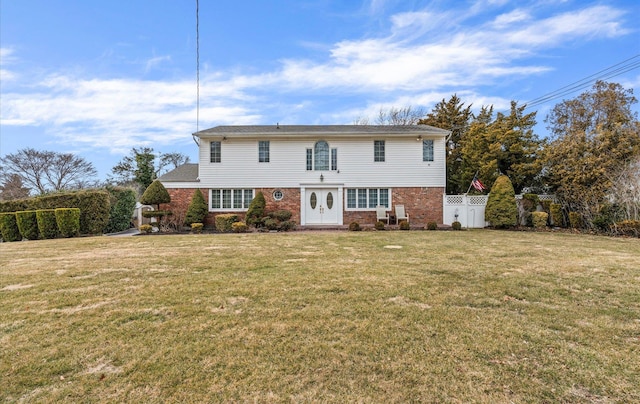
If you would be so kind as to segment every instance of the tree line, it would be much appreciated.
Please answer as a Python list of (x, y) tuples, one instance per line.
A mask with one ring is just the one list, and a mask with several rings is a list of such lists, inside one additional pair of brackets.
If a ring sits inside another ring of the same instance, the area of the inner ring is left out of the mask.
[[(381, 110), (373, 124), (386, 125), (429, 125), (451, 131), (446, 146), (446, 193), (451, 194), (467, 193), (472, 180), (477, 177), (489, 190), (500, 174), (508, 175), (516, 192), (553, 193), (567, 210), (580, 213), (588, 227), (597, 227), (615, 220), (640, 220), (640, 123), (633, 107), (637, 102), (632, 90), (623, 88), (620, 84), (597, 81), (591, 89), (574, 98), (560, 102), (544, 118), (550, 135), (544, 139), (534, 133), (537, 112), (526, 112), (526, 106), (512, 101), (508, 112), (496, 112), (492, 105), (482, 106), (476, 112), (455, 94), (439, 102), (427, 114), (423, 108), (406, 107)], [(0, 158), (0, 199), (12, 199), (66, 189), (77, 189), (98, 185), (95, 180), (96, 170), (90, 162), (71, 154), (24, 149)], [(114, 167), (106, 183), (117, 185), (130, 185), (142, 192), (163, 172), (188, 162), (189, 158), (179, 153), (157, 154), (151, 147), (134, 148)], [(369, 124), (369, 118), (359, 118), (354, 124)]]

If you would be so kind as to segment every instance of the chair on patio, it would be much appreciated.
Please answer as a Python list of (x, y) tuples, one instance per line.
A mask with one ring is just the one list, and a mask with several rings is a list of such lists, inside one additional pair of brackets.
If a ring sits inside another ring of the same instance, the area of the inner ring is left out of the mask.
[(376, 211), (377, 221), (382, 221), (387, 223), (388, 226), (390, 217), (389, 216), (386, 211), (386, 207), (384, 206), (379, 205), (376, 207)]
[(406, 220), (408, 224), (409, 222), (409, 217), (408, 213), (405, 212), (405, 208), (404, 205), (395, 205), (396, 219), (398, 224), (399, 224), (401, 220)]

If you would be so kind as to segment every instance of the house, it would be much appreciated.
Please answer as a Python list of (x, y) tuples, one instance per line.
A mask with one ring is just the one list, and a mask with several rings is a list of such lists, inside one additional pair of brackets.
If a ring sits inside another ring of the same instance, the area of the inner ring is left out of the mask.
[(376, 220), (376, 206), (381, 205), (392, 215), (396, 205), (404, 205), (413, 225), (425, 226), (428, 221), (443, 223), (443, 198), (446, 184), (445, 145), (450, 132), (426, 125), (406, 126), (338, 125), (272, 125), (268, 126), (219, 126), (192, 134), (199, 147), (199, 164), (185, 164), (159, 178), (172, 197), (170, 209), (176, 212), (185, 212), (196, 187), (201, 189), (209, 206), (208, 224), (213, 224), (215, 215), (222, 213), (237, 213), (242, 217), (256, 193), (260, 191), (265, 195), (267, 211), (285, 209), (293, 213), (292, 219), (302, 226), (331, 225), (346, 225), (354, 221), (363, 224), (373, 224)]

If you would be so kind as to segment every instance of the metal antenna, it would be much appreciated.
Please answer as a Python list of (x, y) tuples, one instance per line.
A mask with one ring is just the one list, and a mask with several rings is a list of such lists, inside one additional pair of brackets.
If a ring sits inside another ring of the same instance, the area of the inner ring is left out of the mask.
[[(196, 113), (196, 133), (199, 132), (199, 115), (200, 93), (200, 85), (199, 62), (199, 0), (196, 0), (196, 77), (197, 97), (196, 104), (197, 102)], [(199, 143), (194, 134), (192, 136), (197, 145), (199, 146)]]

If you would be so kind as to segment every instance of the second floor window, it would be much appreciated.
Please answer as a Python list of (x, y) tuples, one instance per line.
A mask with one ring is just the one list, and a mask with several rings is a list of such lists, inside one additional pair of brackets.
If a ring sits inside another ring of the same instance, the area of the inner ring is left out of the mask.
[(213, 163), (220, 163), (221, 161), (221, 142), (219, 141), (211, 141), (210, 146), (210, 162)]
[(385, 160), (385, 141), (383, 140), (375, 140), (374, 143), (374, 162), (384, 162)]
[(317, 141), (314, 147), (314, 170), (319, 171), (329, 170), (329, 154), (330, 152), (328, 143), (325, 141)]
[(269, 162), (270, 160), (270, 142), (268, 141), (259, 141), (258, 145), (259, 153), (259, 162)]
[(433, 140), (429, 139), (427, 140), (423, 140), (423, 161), (427, 162), (431, 162), (434, 161), (434, 144)]

